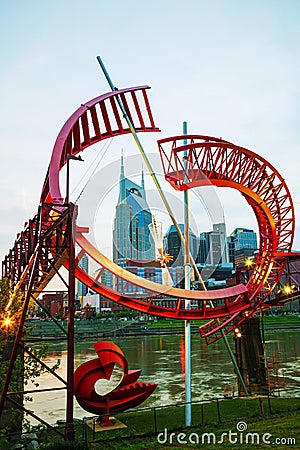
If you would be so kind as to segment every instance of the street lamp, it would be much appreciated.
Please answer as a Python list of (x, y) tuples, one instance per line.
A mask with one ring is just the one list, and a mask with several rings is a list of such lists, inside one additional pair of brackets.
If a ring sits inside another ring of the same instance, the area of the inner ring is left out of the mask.
[(235, 328), (234, 333), (235, 333), (235, 337), (237, 338), (241, 338), (242, 336), (241, 332), (239, 328)]
[(12, 327), (14, 321), (13, 320), (10, 316), (8, 316), (2, 320), (2, 327), (7, 329), (7, 330)]
[(254, 262), (252, 258), (248, 257), (245, 261), (245, 264), (249, 270), (252, 266), (253, 266)]
[(292, 287), (290, 285), (286, 285), (283, 287), (283, 291), (286, 295), (290, 295), (292, 292)]

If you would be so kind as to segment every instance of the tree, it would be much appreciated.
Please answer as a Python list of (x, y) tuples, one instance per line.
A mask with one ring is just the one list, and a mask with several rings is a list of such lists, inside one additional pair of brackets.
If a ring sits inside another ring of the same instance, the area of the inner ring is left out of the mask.
[[(20, 318), (24, 296), (21, 291), (12, 291), (9, 279), (2, 279), (0, 282), (0, 377), (0, 393), (2, 391), (9, 363), (11, 353)], [(29, 356), (21, 345), (15, 362), (9, 387), (9, 392), (17, 392), (24, 391), (24, 387), (31, 381), (37, 388), (39, 385), (37, 378), (47, 370), (39, 364), (38, 360), (46, 356), (48, 347), (42, 344), (39, 349), (30, 349), (33, 356)], [(24, 414), (22, 410), (12, 406), (11, 402), (6, 400), (5, 408), (7, 412), (1, 416), (0, 428), (5, 427), (8, 432), (15, 431), (21, 431), (24, 418)], [(12, 398), (23, 406), (23, 400), (32, 400), (32, 398), (27, 396), (24, 398), (23, 394), (15, 394)], [(22, 343), (25, 345), (26, 338), (30, 333), (31, 328), (24, 327)], [(56, 370), (60, 363), (59, 359), (56, 364), (51, 369)]]

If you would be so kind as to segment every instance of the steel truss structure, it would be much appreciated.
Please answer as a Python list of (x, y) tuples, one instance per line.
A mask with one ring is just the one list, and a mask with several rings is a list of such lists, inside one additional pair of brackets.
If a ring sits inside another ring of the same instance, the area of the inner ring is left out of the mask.
[[(24, 229), (18, 236), (13, 247), (3, 261), (2, 270), (2, 276), (11, 280), (16, 290), (24, 291), (24, 299), (21, 316), (18, 326), (0, 402), (0, 411), (2, 415), (5, 399), (11, 402), (24, 411), (49, 427), (54, 429), (56, 433), (61, 434), (59, 431), (13, 400), (8, 394), (9, 385), (16, 358), (20, 347), (33, 358), (35, 357), (23, 340), (23, 329), (30, 303), (33, 299), (49, 315), (67, 336), (69, 357), (68, 361), (67, 380), (63, 379), (49, 368), (46, 364), (42, 363), (45, 368), (64, 384), (64, 388), (67, 389), (67, 403), (66, 407), (67, 415), (66, 438), (72, 438), (73, 430), (73, 375), (74, 369), (73, 365), (74, 357), (74, 299), (75, 295), (74, 270), (69, 272), (69, 284), (64, 281), (68, 289), (68, 328), (67, 332), (43, 306), (37, 298), (56, 273), (61, 277), (59, 270), (67, 260), (70, 267), (74, 268), (75, 260), (75, 244), (74, 240), (77, 209), (73, 204), (62, 205), (42, 203), (33, 219), (29, 220)], [(33, 392), (39, 392), (38, 388)]]
[[(160, 140), (158, 144), (166, 180), (177, 190), (186, 190), (195, 187), (210, 185), (221, 187), (228, 187), (238, 190), (243, 196), (252, 209), (258, 222), (260, 246), (251, 275), (246, 285), (248, 295), (239, 311), (232, 314), (228, 311), (227, 315), (211, 321), (200, 327), (201, 336), (207, 338), (208, 342), (213, 342), (222, 337), (221, 330), (228, 333), (253, 314), (264, 302), (268, 298), (278, 282), (292, 253), (291, 253), (295, 224), (295, 219), (292, 199), (285, 181), (276, 169), (262, 157), (249, 150), (218, 138), (198, 135), (172, 137)], [(237, 298), (234, 303), (240, 300)]]

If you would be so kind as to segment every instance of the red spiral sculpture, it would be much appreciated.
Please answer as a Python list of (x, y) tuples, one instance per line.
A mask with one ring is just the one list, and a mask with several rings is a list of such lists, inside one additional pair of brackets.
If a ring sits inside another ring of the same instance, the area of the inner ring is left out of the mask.
[[(123, 411), (129, 408), (135, 407), (147, 399), (153, 392), (156, 388), (157, 384), (141, 382), (137, 382), (142, 370), (128, 370), (128, 363), (121, 349), (115, 344), (111, 342), (102, 341), (94, 344), (98, 358), (86, 362), (80, 365), (76, 370), (74, 374), (74, 394), (80, 406), (87, 411), (93, 414), (99, 415), (106, 414), (103, 424), (109, 425), (109, 414)], [(119, 364), (123, 370), (123, 377), (117, 386), (110, 392), (104, 395), (99, 395), (94, 388), (97, 381), (103, 379), (110, 380), (115, 364)]]
[[(295, 225), (293, 205), (289, 191), (283, 178), (274, 167), (263, 158), (251, 151), (218, 138), (198, 135), (168, 137), (158, 142), (166, 180), (177, 190), (184, 190), (209, 183), (219, 187), (229, 187), (239, 191), (253, 210), (258, 222), (260, 241), (256, 264), (248, 282), (227, 288), (208, 291), (196, 291), (172, 288), (149, 281), (126, 271), (115, 264), (93, 246), (84, 234), (88, 232), (87, 228), (77, 227), (76, 240), (83, 253), (87, 253), (99, 266), (125, 281), (140, 287), (144, 294), (139, 297), (133, 296), (109, 288), (79, 267), (79, 257), (76, 261), (75, 277), (93, 290), (120, 304), (143, 313), (177, 319), (206, 319), (211, 321), (201, 328), (201, 334), (206, 337), (213, 336), (213, 340), (218, 338), (221, 327), (227, 332), (265, 305), (265, 301), (274, 288), (285, 267), (291, 251)], [(155, 132), (159, 131), (154, 122), (147, 95), (148, 85), (118, 90), (104, 94), (84, 104), (74, 112), (64, 125), (56, 140), (41, 196), (43, 232), (48, 233), (56, 217), (53, 209), (64, 213), (65, 201), (62, 197), (60, 186), (60, 172), (68, 160), (94, 144), (105, 139), (130, 133), (130, 129), (123, 126), (121, 117), (117, 105), (117, 95), (121, 99), (127, 114), (137, 132)], [(30, 221), (29, 225), (16, 242), (15, 246), (3, 263), (3, 275), (18, 281), (29, 263), (31, 255), (27, 248), (34, 248), (35, 222)], [(59, 237), (64, 235), (63, 219), (61, 217), (61, 232), (53, 235), (52, 239), (59, 243)], [(185, 309), (185, 299), (191, 299), (191, 309)], [(213, 302), (213, 308), (207, 308), (207, 301)], [(45, 261), (52, 257), (49, 250)], [(63, 264), (68, 268), (68, 261), (66, 257)], [(182, 159), (185, 151), (187, 155), (186, 162)]]
[[(228, 332), (261, 306), (276, 284), (285, 267), (292, 244), (295, 224), (293, 205), (289, 191), (284, 180), (275, 168), (264, 159), (253, 152), (218, 138), (197, 135), (171, 137), (158, 141), (159, 148), (166, 179), (176, 190), (184, 190), (210, 183), (219, 187), (230, 187), (239, 191), (253, 210), (258, 222), (260, 241), (260, 246), (255, 267), (247, 285), (241, 284), (228, 288), (210, 291), (191, 291), (167, 287), (136, 276), (117, 266), (90, 243), (83, 235), (87, 230), (81, 228), (77, 229), (76, 241), (81, 248), (102, 267), (119, 277), (144, 289), (149, 294), (140, 299), (113, 290), (102, 284), (78, 266), (75, 273), (78, 279), (95, 291), (125, 306), (146, 313), (170, 318), (187, 319), (214, 319), (200, 329), (203, 336), (215, 335), (222, 327)], [(128, 133), (129, 129), (123, 128), (116, 104), (115, 95), (120, 96), (130, 118), (137, 117), (138, 123), (133, 123), (137, 132), (158, 131), (154, 123), (146, 93), (147, 86), (107, 93), (81, 106), (68, 120), (59, 134), (55, 144), (41, 199), (47, 202), (63, 202), (60, 191), (59, 174), (66, 161), (66, 155), (76, 155), (98, 141), (114, 136)], [(112, 127), (109, 117), (107, 103), (115, 116), (116, 130)], [(186, 311), (184, 299), (192, 299), (192, 309)], [(206, 308), (207, 299), (216, 303), (214, 308)], [(183, 165), (183, 152), (187, 152), (187, 165)], [(154, 301), (158, 296), (169, 300), (160, 302)], [(137, 95), (138, 90), (142, 93), (142, 106)], [(100, 129), (100, 115), (105, 127)], [(187, 139), (188, 143), (183, 146), (183, 139)], [(129, 104), (133, 105), (134, 111), (130, 110)], [(131, 103), (125, 99), (130, 95)]]

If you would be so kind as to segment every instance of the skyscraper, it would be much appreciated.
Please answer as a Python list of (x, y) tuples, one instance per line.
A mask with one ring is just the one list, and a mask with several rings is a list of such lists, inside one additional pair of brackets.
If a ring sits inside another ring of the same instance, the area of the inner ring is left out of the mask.
[(209, 242), (208, 233), (210, 232), (202, 232), (200, 233), (199, 242), (199, 251), (197, 261), (197, 263), (204, 265), (206, 262), (207, 264), (207, 259), (209, 251)]
[(121, 160), (119, 188), (119, 196), (116, 208), (113, 230), (113, 261), (121, 267), (126, 267), (126, 260), (138, 261), (153, 260), (155, 257), (155, 247), (148, 226), (152, 221), (152, 216), (148, 205), (146, 199), (144, 176), (142, 171), (141, 185), (137, 184), (125, 177), (123, 154)]
[(215, 266), (221, 264), (225, 264), (229, 262), (228, 251), (226, 236), (226, 227), (225, 223), (217, 223), (213, 225), (213, 230), (208, 232), (202, 232), (200, 235), (200, 244), (199, 259), (199, 263), (204, 264), (209, 264)]
[(219, 264), (224, 264), (228, 263), (229, 259), (228, 255), (228, 251), (226, 235), (226, 226), (225, 222), (220, 222), (222, 223), (214, 223), (213, 226), (213, 234), (218, 235), (218, 239), (220, 248), (218, 257), (218, 261), (214, 261), (214, 263)]
[[(170, 254), (173, 258), (170, 264), (172, 267), (183, 266), (184, 264), (184, 246), (180, 238), (174, 225), (171, 225), (167, 231), (165, 237), (164, 237), (166, 253)], [(190, 233), (190, 252), (196, 262), (197, 260), (199, 249), (199, 240), (190, 228), (189, 235)], [(180, 231), (184, 236), (184, 224), (178, 224)]]
[(235, 251), (241, 250), (242, 249), (246, 249), (257, 250), (257, 237), (256, 232), (255, 232), (251, 229), (241, 228), (237, 228), (229, 235), (234, 238), (235, 246)]
[(254, 254), (257, 249), (257, 237), (256, 232), (250, 229), (242, 228), (236, 228), (230, 235), (231, 240), (234, 244), (234, 261), (236, 267), (240, 266), (244, 266), (246, 260), (254, 256)]
[(228, 252), (229, 262), (233, 264), (235, 264), (235, 243), (234, 236), (231, 236), (231, 235), (227, 237), (227, 242)]
[[(80, 281), (78, 279), (77, 290), (77, 295), (80, 301), (81, 297), (82, 297), (87, 295), (88, 291), (88, 287)], [(89, 263), (88, 257), (85, 253), (84, 255), (79, 262), (78, 266), (84, 270), (84, 271), (88, 273)]]

